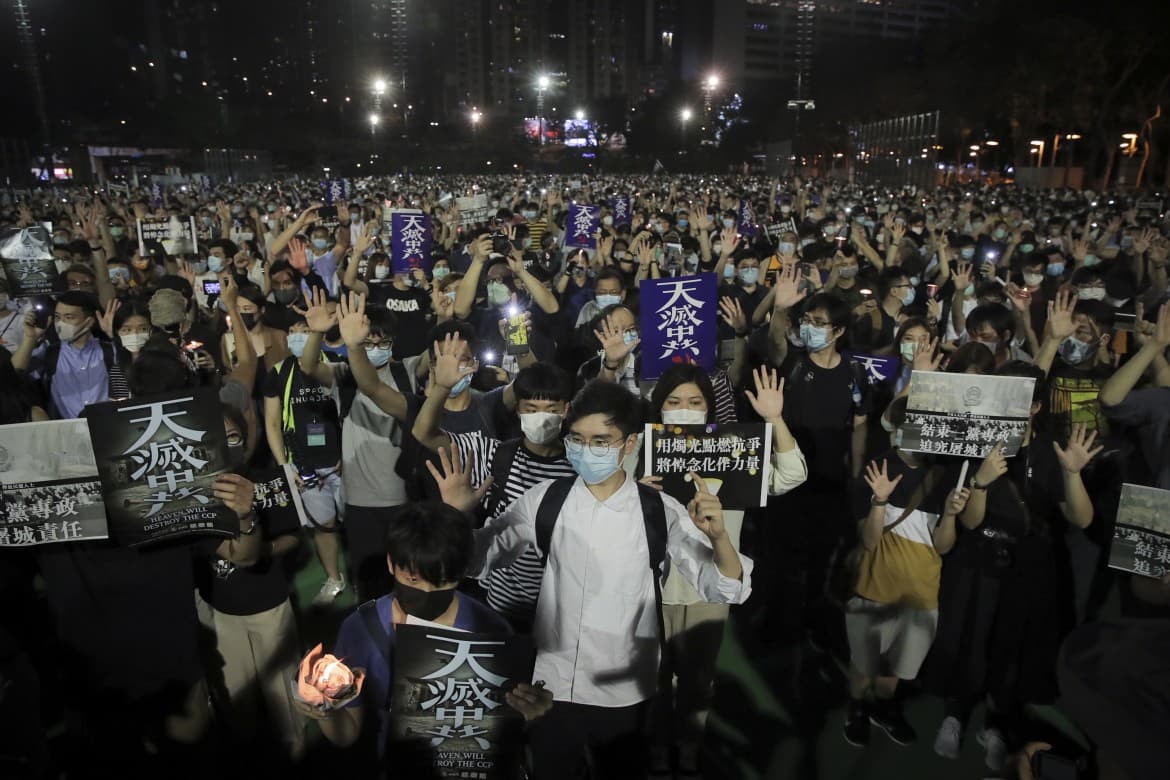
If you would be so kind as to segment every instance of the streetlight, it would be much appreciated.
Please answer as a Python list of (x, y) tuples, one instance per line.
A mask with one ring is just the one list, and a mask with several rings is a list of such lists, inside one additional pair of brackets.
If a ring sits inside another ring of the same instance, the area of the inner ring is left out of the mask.
[(476, 109), (474, 109), (470, 115), (470, 119), (473, 132), (473, 137), (478, 135), (478, 125), (482, 118), (482, 114)]
[(582, 109), (578, 109), (575, 114), (576, 120), (580, 121), (584, 121), (585, 117), (585, 113)]
[(537, 80), (537, 110), (538, 116), (540, 137), (539, 142), (542, 147), (545, 143), (544, 95), (550, 85), (550, 78), (546, 75), (540, 75)]
[(685, 147), (686, 139), (686, 124), (692, 117), (692, 110), (688, 107), (684, 107), (680, 113), (680, 135), (683, 147)]
[(1036, 148), (1032, 150), (1037, 153), (1037, 160), (1036, 167), (1039, 168), (1043, 167), (1045, 144), (1045, 140), (1031, 140), (1029, 145)]
[(385, 80), (381, 78), (377, 78), (373, 83), (374, 95), (380, 98), (385, 94), (387, 88), (387, 84)]

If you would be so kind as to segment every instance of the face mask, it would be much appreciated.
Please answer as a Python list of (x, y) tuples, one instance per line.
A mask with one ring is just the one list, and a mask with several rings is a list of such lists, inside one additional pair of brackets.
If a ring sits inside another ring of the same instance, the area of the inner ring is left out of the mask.
[(207, 272), (207, 263), (203, 261), (197, 261), (190, 264), (192, 272), (196, 275), (201, 275)]
[(983, 221), (977, 221), (972, 223), (972, 230), (979, 231), (983, 226)]
[(711, 245), (711, 249), (714, 256), (720, 256), (722, 253), (722, 243), (714, 243)]
[(844, 266), (839, 269), (839, 277), (846, 279), (855, 278), (859, 272), (859, 266)]
[(735, 227), (735, 220), (730, 218), (726, 218), (722, 219), (723, 228), (731, 228)]
[(1020, 251), (1025, 254), (1029, 254), (1033, 252), (1036, 247), (1032, 244), (1020, 244)]
[(620, 448), (610, 447), (602, 456), (594, 455), (587, 446), (576, 452), (566, 452), (567, 458), (574, 469), (586, 484), (594, 485), (602, 483), (616, 472), (619, 468), (619, 462)]
[(124, 348), (131, 353), (136, 353), (140, 351), (149, 338), (149, 334), (141, 333), (132, 333), (124, 335), (119, 335)]
[(729, 263), (724, 267), (724, 275), (725, 279), (733, 279), (736, 275), (736, 270), (734, 266)]
[(510, 294), (507, 286), (498, 282), (489, 282), (487, 285), (487, 297), (488, 303), (492, 306), (501, 306), (507, 303), (510, 299)]
[(389, 266), (381, 265), (376, 265), (374, 271), (374, 275), (377, 280), (385, 280), (389, 275), (391, 270)]
[(924, 226), (915, 225), (910, 228), (911, 232), (912, 232), (916, 235), (922, 235), (924, 231)]
[(449, 589), (426, 591), (412, 587), (396, 579), (393, 589), (393, 594), (399, 605), (407, 614), (423, 620), (433, 621), (449, 609), (455, 596), (455, 589)]
[(276, 301), (281, 304), (286, 306), (291, 304), (297, 300), (300, 296), (300, 290), (294, 286), (293, 288), (282, 288), (273, 290), (273, 294)]
[(681, 230), (686, 230), (689, 226), (689, 219), (678, 219), (677, 222), (678, 228)]
[(601, 294), (594, 297), (597, 303), (603, 309), (619, 304), (621, 301), (621, 296), (612, 294)]
[(901, 300), (904, 306), (908, 306), (912, 305), (915, 299), (916, 294), (914, 289), (909, 289), (906, 293)]
[(748, 267), (740, 270), (739, 277), (742, 283), (746, 285), (755, 285), (759, 279), (759, 268), (753, 267)]
[(451, 389), (449, 393), (449, 398), (455, 398), (464, 392), (470, 385), (472, 377), (470, 374), (460, 379)]
[(450, 268), (443, 266), (433, 268), (432, 274), (433, 280), (440, 281), (448, 276), (450, 272)]
[(613, 225), (613, 217), (610, 215), (605, 215), (601, 220), (603, 225), (609, 227)]
[(907, 363), (912, 363), (916, 354), (917, 342), (902, 342), (899, 347), (901, 356)]
[(375, 347), (376, 348), (369, 348), (365, 350), (367, 357), (372, 365), (376, 368), (380, 368), (388, 363), (392, 356), (392, 348), (388, 349)]
[(1062, 339), (1059, 349), (1059, 353), (1062, 359), (1071, 365), (1079, 365), (1085, 362), (1092, 356), (1093, 344), (1081, 341), (1071, 336)]
[(203, 226), (210, 226), (212, 223), (212, 218), (208, 216), (203, 216), (200, 218)]
[(274, 213), (276, 210), (276, 205), (271, 203), (267, 204), (266, 208), (269, 213)]
[(1057, 262), (1055, 263), (1049, 263), (1046, 267), (1046, 271), (1047, 275), (1055, 277), (1063, 274), (1066, 266), (1063, 262)]
[(218, 273), (222, 271), (224, 266), (224, 260), (217, 256), (212, 255), (208, 257), (207, 267), (210, 272), (214, 273)]
[(71, 343), (88, 330), (67, 322), (56, 322), (55, 329), (61, 343)]
[(780, 209), (781, 213), (785, 215), (789, 214), (791, 211), (791, 206), (783, 205)]
[(964, 290), (965, 295), (969, 298), (974, 295), (975, 291), (975, 286), (972, 282)]
[(707, 421), (707, 413), (703, 411), (691, 409), (679, 409), (675, 410), (664, 410), (662, 413), (662, 419), (664, 424), (673, 425), (690, 425), (705, 424)]
[(833, 226), (828, 226), (823, 229), (823, 234), (826, 239), (831, 239), (836, 233), (836, 228)]
[(241, 444), (227, 446), (227, 466), (229, 471), (234, 471), (243, 467), (245, 458), (245, 446), (242, 442)]
[(994, 239), (1001, 241), (1006, 238), (1007, 232), (1004, 228), (999, 228), (994, 231)]
[(625, 345), (630, 345), (634, 343), (638, 338), (638, 332), (635, 330), (631, 330), (623, 332), (623, 341)]
[(964, 247), (960, 250), (960, 254), (963, 259), (969, 260), (974, 258), (975, 252), (975, 247)]
[(309, 333), (289, 333), (287, 337), (287, 344), (290, 350), (298, 359), (302, 357), (309, 338)]
[(815, 352), (820, 351), (830, 346), (829, 329), (814, 326), (809, 323), (802, 323), (800, 327), (800, 339), (805, 345), (809, 351)]
[(626, 260), (628, 256), (627, 250), (614, 250), (614, 256), (616, 260), (621, 261)]
[(455, 300), (457, 296), (457, 291), (451, 290), (444, 293), (451, 301)]
[(328, 240), (323, 238), (312, 238), (312, 244), (315, 250), (320, 251), (324, 251), (328, 246)]
[(1100, 301), (1105, 299), (1106, 295), (1106, 290), (1102, 287), (1082, 287), (1078, 289), (1078, 298), (1081, 300), (1087, 300)]
[(109, 228), (111, 237), (116, 239), (125, 236), (125, 228), (120, 226), (112, 226)]
[(1024, 274), (1023, 277), (1025, 284), (1029, 287), (1039, 287), (1043, 281), (1044, 276), (1041, 274)]
[(1122, 236), (1120, 243), (1120, 249), (1127, 250), (1133, 247), (1134, 239), (1130, 236)]
[(247, 330), (252, 330), (255, 326), (257, 322), (257, 313), (241, 313), (240, 318), (241, 322)]
[(111, 282), (115, 282), (122, 281), (128, 283), (132, 277), (129, 269), (121, 268), (109, 268), (109, 277)]
[(660, 235), (664, 233), (666, 226), (660, 223), (655, 223), (653, 227), (655, 233)]
[(242, 231), (238, 234), (241, 241), (251, 241), (254, 237), (254, 233), (250, 231)]
[(778, 246), (778, 250), (781, 255), (790, 255), (795, 254), (796, 248), (795, 244), (791, 242), (780, 242)]
[(519, 414), (523, 435), (530, 441), (540, 445), (546, 445), (554, 441), (559, 435), (563, 421), (563, 415), (552, 413), (538, 412), (538, 413)]
[(61, 235), (55, 235), (52, 240), (53, 245), (57, 247), (63, 247), (69, 244), (69, 237)]
[(1092, 254), (1086, 254), (1084, 258), (1084, 266), (1093, 266), (1098, 264), (1100, 260), (1096, 255)]

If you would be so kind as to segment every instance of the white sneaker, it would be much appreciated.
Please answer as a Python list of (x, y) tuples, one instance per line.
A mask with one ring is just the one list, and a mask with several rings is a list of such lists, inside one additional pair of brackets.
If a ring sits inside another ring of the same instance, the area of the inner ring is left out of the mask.
[(993, 728), (982, 730), (977, 736), (977, 742), (985, 749), (985, 765), (991, 770), (997, 773), (1002, 772), (1007, 756), (1007, 750), (1005, 741), (1001, 732)]
[(962, 724), (956, 717), (948, 716), (942, 722), (938, 730), (934, 744), (934, 752), (941, 757), (954, 760), (960, 757), (962, 733)]
[(313, 606), (326, 606), (332, 603), (337, 597), (344, 590), (346, 586), (344, 575), (338, 579), (327, 578), (318, 592), (311, 602)]

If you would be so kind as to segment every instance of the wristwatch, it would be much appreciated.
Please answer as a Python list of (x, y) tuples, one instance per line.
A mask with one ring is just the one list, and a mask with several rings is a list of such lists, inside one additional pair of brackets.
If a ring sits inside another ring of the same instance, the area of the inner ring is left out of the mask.
[(989, 489), (990, 485), (981, 485), (973, 475), (970, 482), (970, 487), (974, 490), (985, 491)]
[(256, 516), (255, 516), (254, 511), (247, 516), (250, 520), (250, 525), (247, 530), (240, 529), (240, 535), (252, 535), (256, 532), (257, 528)]

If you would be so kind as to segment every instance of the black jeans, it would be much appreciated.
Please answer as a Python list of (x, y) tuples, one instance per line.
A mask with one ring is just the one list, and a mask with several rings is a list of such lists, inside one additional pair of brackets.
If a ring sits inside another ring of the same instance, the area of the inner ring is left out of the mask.
[(392, 584), (386, 562), (386, 539), (388, 527), (403, 507), (364, 507), (347, 504), (343, 528), (346, 538), (351, 577), (360, 601), (375, 599), (390, 592)]
[(589, 777), (607, 780), (644, 778), (646, 771), (647, 731), (650, 704), (645, 702), (626, 707), (612, 708), (557, 701), (546, 715), (532, 722), (530, 736), (535, 780), (566, 780)]

